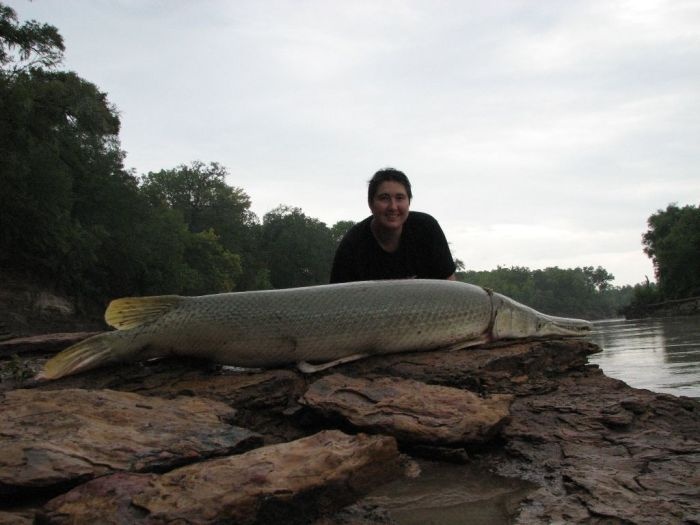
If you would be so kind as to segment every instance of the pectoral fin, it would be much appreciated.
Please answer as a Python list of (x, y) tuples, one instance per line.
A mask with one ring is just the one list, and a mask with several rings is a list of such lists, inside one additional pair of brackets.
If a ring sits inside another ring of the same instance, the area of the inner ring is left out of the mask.
[(297, 368), (303, 373), (309, 374), (321, 371), (329, 368), (361, 359), (366, 357), (370, 354), (355, 354), (348, 356), (324, 363), (316, 365), (311, 364), (305, 361), (301, 361), (297, 363)]

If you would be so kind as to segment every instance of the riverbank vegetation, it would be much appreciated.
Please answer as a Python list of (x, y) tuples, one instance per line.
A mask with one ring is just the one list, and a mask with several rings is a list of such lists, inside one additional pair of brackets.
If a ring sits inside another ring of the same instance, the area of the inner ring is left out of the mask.
[(497, 291), (544, 313), (560, 316), (580, 317), (590, 319), (601, 319), (619, 316), (619, 311), (629, 303), (635, 289), (631, 286), (616, 287), (610, 283), (615, 277), (601, 266), (570, 269), (563, 269), (556, 267), (533, 270), (523, 267), (499, 268), (489, 271), (460, 271), (457, 275), (459, 280), (479, 285)]
[[(0, 271), (20, 273), (58, 288), (75, 297), (101, 305), (117, 296), (159, 294), (194, 294), (326, 284), (336, 244), (353, 223), (345, 220), (330, 226), (292, 206), (279, 206), (259, 218), (251, 210), (251, 200), (244, 190), (227, 182), (236, 178), (223, 165), (196, 161), (139, 176), (126, 168), (119, 140), (120, 121), (118, 111), (98, 87), (74, 73), (59, 70), (64, 50), (63, 40), (55, 26), (33, 22), (19, 23), (13, 9), (0, 5)], [(650, 231), (644, 238), (644, 249), (657, 265), (659, 286), (615, 287), (610, 284), (614, 277), (601, 267), (533, 270), (519, 267), (499, 268), (487, 272), (459, 271), (459, 279), (488, 287), (545, 312), (589, 318), (611, 317), (633, 298), (638, 301), (654, 293), (676, 295), (700, 290), (697, 270), (693, 281), (683, 277), (681, 260), (693, 260), (698, 269), (699, 222), (696, 211), (671, 207), (650, 218)], [(692, 237), (696, 252), (678, 252), (678, 244)]]
[(669, 305), (677, 305), (673, 310), (683, 311), (685, 300), (700, 299), (700, 206), (689, 205), (681, 207), (672, 202), (665, 210), (658, 210), (647, 219), (648, 230), (642, 237), (643, 250), (651, 259), (654, 265), (656, 282), (636, 286), (629, 305), (622, 310), (627, 316), (647, 316), (660, 308), (667, 313)]

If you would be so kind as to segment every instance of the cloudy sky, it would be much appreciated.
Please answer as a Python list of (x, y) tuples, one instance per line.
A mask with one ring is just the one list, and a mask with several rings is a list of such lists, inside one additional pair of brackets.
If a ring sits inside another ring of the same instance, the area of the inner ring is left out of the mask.
[(412, 209), (429, 212), (440, 221), (454, 253), (471, 270), (487, 270), (502, 266), (550, 267), (602, 266), (616, 276), (615, 285), (634, 284), (653, 277), (652, 263), (642, 252), (641, 240), (648, 216), (671, 203), (700, 205), (700, 0), (481, 1), (473, 0), (275, 0), (6, 0), (21, 20), (32, 19), (57, 26), (66, 43), (65, 66), (98, 86), (118, 109), (122, 119), (121, 144), (127, 153), (126, 166), (139, 175), (196, 161), (220, 163), (230, 171), (229, 184), (244, 189), (259, 217), (280, 204), (292, 205), (328, 224), (367, 217), (366, 182), (377, 169), (391, 165), (406, 172), (415, 188)]

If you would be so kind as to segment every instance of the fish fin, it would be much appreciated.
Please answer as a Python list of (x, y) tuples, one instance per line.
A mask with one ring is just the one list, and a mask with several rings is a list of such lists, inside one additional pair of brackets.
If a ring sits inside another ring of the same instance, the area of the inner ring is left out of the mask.
[(369, 354), (354, 354), (339, 359), (316, 365), (311, 364), (305, 361), (301, 361), (297, 363), (297, 368), (303, 373), (311, 374), (317, 372), (336, 366), (368, 357)]
[(77, 343), (59, 353), (44, 364), (43, 368), (36, 377), (37, 380), (57, 379), (67, 375), (97, 367), (115, 361), (112, 348), (111, 334), (116, 332), (108, 332), (93, 336)]
[(180, 304), (182, 297), (174, 295), (166, 295), (162, 296), (138, 297), (121, 298), (112, 301), (109, 305), (105, 313), (105, 321), (111, 326), (120, 330), (132, 328), (152, 322)]
[(465, 341), (461, 341), (444, 347), (439, 348), (439, 350), (444, 351), (456, 351), (465, 349), (470, 347), (477, 346), (490, 342), (490, 338), (486, 336), (482, 336), (482, 337)]

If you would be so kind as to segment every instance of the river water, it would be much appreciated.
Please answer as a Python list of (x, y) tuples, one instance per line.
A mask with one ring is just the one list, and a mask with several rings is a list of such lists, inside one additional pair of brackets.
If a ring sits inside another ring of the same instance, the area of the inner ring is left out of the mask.
[(599, 321), (594, 322), (594, 330), (588, 338), (603, 348), (603, 352), (589, 357), (590, 362), (599, 365), (606, 375), (622, 380), (632, 387), (642, 388), (661, 393), (700, 398), (700, 315), (652, 319), (632, 320), (619, 319)]

